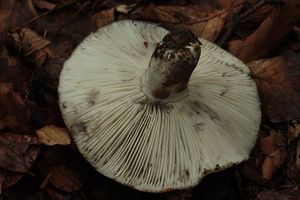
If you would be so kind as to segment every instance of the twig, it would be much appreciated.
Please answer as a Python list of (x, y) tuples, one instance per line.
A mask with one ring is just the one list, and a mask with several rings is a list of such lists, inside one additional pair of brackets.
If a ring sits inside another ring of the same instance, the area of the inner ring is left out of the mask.
[(72, 5), (78, 1), (79, 0), (75, 0), (73, 1), (68, 3), (60, 6), (58, 6), (51, 10), (45, 12), (39, 15), (34, 17), (29, 20), (18, 26), (14, 29), (13, 30), (12, 32), (16, 32), (19, 29), (23, 27), (28, 25), (36, 20), (38, 20), (38, 19), (43, 17), (55, 11), (57, 11), (64, 8), (69, 6)]
[(261, 0), (258, 2), (252, 7), (240, 15), (236, 16), (236, 17), (230, 24), (228, 28), (223, 36), (217, 43), (219, 46), (223, 46), (224, 44), (230, 36), (234, 29), (237, 24), (243, 19), (247, 17), (251, 14), (257, 9), (262, 6), (266, 3), (266, 0)]

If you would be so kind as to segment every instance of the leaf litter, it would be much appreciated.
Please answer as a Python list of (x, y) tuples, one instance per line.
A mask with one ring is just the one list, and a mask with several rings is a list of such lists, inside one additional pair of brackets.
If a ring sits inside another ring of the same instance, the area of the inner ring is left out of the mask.
[[(100, 199), (121, 199), (125, 196), (131, 199), (255, 199), (263, 200), (274, 199), (295, 199), (299, 198), (300, 162), (299, 116), (300, 110), (300, 66), (299, 43), (300, 3), (296, 0), (268, 0), (234, 1), (230, 0), (196, 1), (138, 1), (134, 2), (125, 0), (116, 2), (107, 0), (84, 1), (74, 0), (63, 1), (43, 0), (15, 1), (0, 1), (0, 43), (2, 44), (0, 56), (0, 180), (1, 198), (8, 199)], [(247, 64), (257, 85), (261, 99), (263, 115), (262, 126), (257, 143), (251, 154), (249, 160), (231, 169), (206, 177), (196, 188), (186, 191), (179, 191), (162, 194), (151, 194), (139, 192), (121, 185), (100, 175), (81, 156), (72, 142), (62, 120), (57, 104), (57, 82), (62, 65), (82, 39), (95, 30), (115, 21), (123, 19), (145, 20), (158, 23), (170, 30), (189, 28), (198, 36), (220, 44)]]

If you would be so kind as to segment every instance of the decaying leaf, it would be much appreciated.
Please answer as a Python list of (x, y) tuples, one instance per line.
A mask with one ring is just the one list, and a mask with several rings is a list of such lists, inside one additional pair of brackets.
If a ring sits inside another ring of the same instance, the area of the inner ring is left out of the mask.
[[(262, 108), (264, 112), (271, 121), (275, 122), (284, 121), (288, 119), (296, 119), (300, 117), (300, 67), (300, 62), (294, 59), (287, 57), (280, 56), (269, 59), (264, 59), (252, 62), (248, 64), (248, 68), (249, 67), (258, 87), (262, 104)], [(300, 55), (295, 55), (298, 59)]]
[(32, 79), (33, 84), (40, 86), (41, 85), (53, 90), (57, 89), (59, 75), (64, 61), (59, 55), (49, 40), (39, 35), (30, 29), (28, 28), (23, 28), (13, 33), (8, 33), (7, 38), (8, 47), (14, 50), (17, 54), (25, 58), (27, 62), (33, 64), (34, 71)]
[(137, 13), (136, 12), (134, 17), (140, 19), (163, 23), (167, 27), (174, 28), (174, 24), (179, 29), (186, 28), (190, 29), (196, 36), (201, 37), (213, 41), (218, 37), (223, 27), (227, 13), (223, 10), (215, 10), (208, 12), (208, 10), (200, 6), (194, 5), (187, 6), (167, 5), (168, 6), (161, 5), (159, 6), (152, 4), (144, 9), (140, 9)]
[(13, 85), (10, 83), (0, 83), (0, 125), (3, 129), (5, 126), (17, 131), (25, 132), (29, 132), (33, 129), (30, 123), (30, 114), (29, 107), (25, 104), (23, 99), (22, 98), (18, 93), (13, 90)]
[(73, 170), (69, 167), (62, 165), (54, 167), (53, 167), (49, 173), (50, 173), (49, 183), (50, 183), (56, 188), (63, 191), (68, 192), (75, 192), (73, 191), (79, 190), (82, 185), (81, 181), (78, 174)]
[(287, 171), (289, 178), (295, 181), (300, 181), (300, 120), (290, 120), (288, 124), (288, 151), (289, 153)]
[(114, 16), (115, 8), (109, 8), (111, 9), (104, 10), (97, 13), (93, 15), (93, 17), (95, 21), (96, 27), (99, 28), (100, 28), (114, 21), (115, 17)]
[(41, 0), (34, 0), (33, 2), (34, 6), (38, 7), (37, 8), (49, 10), (53, 10), (57, 5), (57, 4), (47, 1)]
[(266, 137), (261, 137), (259, 140), (260, 148), (262, 152), (266, 155), (268, 155), (285, 146), (285, 139), (281, 133), (277, 131), (273, 130), (271, 130), (270, 133), (270, 135)]
[(262, 169), (263, 179), (268, 180), (270, 180), (273, 176), (273, 175), (276, 171), (276, 170), (282, 166), (285, 160), (286, 156), (285, 150), (281, 149), (279, 149), (275, 151), (267, 156), (264, 161), (262, 165)]
[(69, 134), (66, 128), (60, 128), (53, 125), (48, 125), (50, 126), (46, 126), (36, 131), (36, 133), (40, 142), (46, 145), (50, 145), (49, 146), (58, 144), (61, 145), (66, 145), (71, 144), (71, 139)]
[(268, 191), (264, 191), (260, 192), (257, 196), (257, 200), (299, 200), (300, 192), (299, 186), (290, 186), (292, 187), (288, 187), (287, 189), (276, 191), (273, 189)]
[(275, 7), (269, 16), (263, 21), (258, 29), (243, 41), (241, 40), (234, 40), (229, 43), (229, 51), (245, 62), (247, 62), (262, 58), (269, 55), (271, 53), (275, 52), (286, 36), (292, 29), (295, 23), (299, 22), (300, 18), (300, 11), (299, 13), (300, 5), (300, 1), (296, 0), (290, 0), (285, 2), (282, 6)]
[[(23, 135), (12, 133), (5, 133), (0, 135), (0, 166), (1, 170), (0, 171), (0, 183), (4, 188), (9, 186), (13, 184), (21, 178), (23, 174), (27, 171), (35, 159), (39, 151), (39, 147), (35, 145), (39, 144), (36, 137), (33, 135)], [(0, 192), (2, 189), (0, 187)]]
[(286, 140), (283, 134), (278, 131), (272, 130), (270, 130), (270, 135), (265, 137), (260, 137), (259, 142), (259, 146), (264, 155), (266, 155), (262, 164), (262, 175), (263, 179), (268, 180), (270, 180), (273, 176), (277, 169), (281, 168), (286, 158), (286, 149), (285, 151), (286, 144)]

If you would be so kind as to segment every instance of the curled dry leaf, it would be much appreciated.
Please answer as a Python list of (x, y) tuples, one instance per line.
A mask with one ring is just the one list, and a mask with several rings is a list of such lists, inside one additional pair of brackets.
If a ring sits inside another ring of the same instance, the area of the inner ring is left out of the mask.
[(296, 55), (296, 58), (286, 57), (281, 56), (268, 59), (264, 59), (252, 62), (248, 64), (248, 68), (249, 67), (258, 87), (262, 104), (262, 108), (264, 112), (269, 119), (274, 122), (284, 121), (288, 119), (296, 119), (300, 117), (300, 75), (299, 70), (300, 62), (296, 60), (299, 59), (300, 55)]
[(300, 18), (300, 11), (299, 13), (300, 5), (300, 0), (288, 0), (282, 6), (274, 7), (271, 13), (261, 24), (258, 29), (245, 39), (244, 41), (240, 40), (234, 40), (229, 43), (229, 51), (245, 62), (247, 62), (262, 58), (269, 55), (270, 53), (274, 52), (286, 37), (286, 36), (292, 29), (295, 23), (299, 22)]
[(40, 142), (46, 145), (50, 145), (49, 146), (58, 144), (61, 145), (66, 145), (71, 144), (71, 139), (69, 134), (66, 128), (60, 128), (53, 125), (48, 125), (50, 126), (46, 126), (36, 131), (36, 133)]

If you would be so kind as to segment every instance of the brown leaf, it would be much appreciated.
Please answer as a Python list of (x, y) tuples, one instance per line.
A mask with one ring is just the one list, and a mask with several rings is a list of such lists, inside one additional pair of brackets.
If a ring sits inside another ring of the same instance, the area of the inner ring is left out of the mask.
[(262, 106), (263, 111), (271, 121), (275, 122), (284, 121), (288, 119), (295, 119), (300, 117), (300, 75), (299, 70), (300, 62), (296, 60), (299, 59), (300, 55), (296, 55), (296, 58), (285, 58), (282, 56), (269, 59), (264, 59), (252, 62), (248, 64), (252, 74), (257, 84), (260, 95)]
[(288, 172), (288, 177), (296, 182), (299, 181), (300, 181), (300, 136), (300, 120), (293, 120), (288, 123), (288, 155), (289, 153), (288, 165), (287, 167), (288, 169), (287, 174)]
[(51, 176), (49, 180), (50, 183), (56, 188), (66, 192), (73, 192), (79, 190), (82, 185), (81, 181), (78, 174), (72, 169), (66, 166), (62, 165), (54, 167), (53, 167), (50, 172)]
[(169, 5), (165, 5), (157, 6), (153, 4), (151, 4), (145, 9), (140, 11), (140, 13), (135, 13), (136, 17), (140, 17), (138, 18), (145, 19), (155, 21), (162, 23), (179, 23), (192, 24), (196, 23), (200, 20), (205, 17), (207, 17), (207, 13), (202, 11), (201, 13), (201, 8), (198, 6), (183, 6)]
[(114, 21), (115, 19), (114, 15), (115, 9), (114, 7), (106, 10), (104, 10), (99, 12), (94, 15), (93, 14), (93, 19), (95, 22), (97, 28), (100, 28)]
[(270, 191), (265, 191), (261, 192), (257, 195), (257, 199), (260, 200), (282, 200), (284, 199), (283, 195), (282, 195), (278, 192), (274, 191), (276, 190), (272, 190)]
[(300, 135), (300, 120), (293, 120), (289, 121), (288, 129), (289, 137), (290, 139), (299, 137)]
[(53, 125), (48, 125), (50, 126), (46, 126), (36, 131), (36, 133), (40, 142), (46, 145), (50, 145), (49, 146), (58, 144), (61, 145), (66, 145), (71, 144), (71, 139), (69, 134), (66, 128), (60, 128)]
[(267, 155), (272, 153), (280, 148), (284, 147), (285, 145), (285, 139), (282, 134), (274, 130), (271, 130), (270, 133), (270, 135), (266, 137), (261, 137), (259, 141), (260, 148), (263, 153)]
[(56, 4), (51, 2), (40, 0), (34, 0), (33, 2), (36, 7), (41, 9), (52, 10), (58, 5)]
[(287, 34), (291, 31), (295, 23), (299, 22), (300, 18), (300, 11), (299, 13), (300, 5), (300, 1), (296, 0), (288, 0), (290, 1), (285, 1), (284, 5), (279, 7), (275, 7), (271, 13), (261, 24), (258, 29), (243, 41), (241, 40), (235, 40), (230, 42), (229, 47), (229, 51), (245, 62), (247, 62), (262, 58), (266, 56), (275, 51), (285, 38)]
[(24, 173), (28, 170), (30, 165), (35, 158), (36, 155), (27, 155), (30, 145), (34, 144), (38, 144), (36, 137), (31, 135), (21, 135), (10, 133), (0, 134), (0, 167), (7, 170), (16, 172), (20, 172)]
[(284, 150), (280, 149), (277, 150), (266, 157), (262, 165), (262, 170), (263, 178), (266, 180), (270, 180), (273, 176), (277, 169), (281, 167), (283, 164), (285, 160), (286, 155)]
[(27, 132), (31, 130), (30, 117), (30, 112), (28, 108), (19, 94), (13, 90), (13, 87), (11, 83), (0, 83), (0, 123), (2, 127), (5, 126), (10, 127), (10, 128), (18, 131)]
[(28, 28), (22, 28), (13, 33), (8, 33), (7, 38), (7, 40), (9, 47), (16, 50), (18, 54), (22, 54), (27, 60), (35, 65), (35, 67), (39, 67), (43, 65), (46, 61), (46, 59), (52, 58), (55, 59), (60, 58), (60, 57), (50, 42), (50, 41), (40, 36), (35, 32), (32, 30)]
[(211, 16), (211, 18), (204, 22), (197, 23), (189, 26), (188, 27), (196, 36), (204, 38), (210, 41), (215, 41), (215, 40), (219, 35), (223, 27), (225, 21), (226, 15), (221, 13), (223, 13), (223, 11), (216, 11), (214, 12), (209, 14), (208, 16)]
[(180, 6), (174, 5), (167, 5), (155, 6), (154, 4), (150, 4), (147, 8), (138, 12), (135, 17), (139, 19), (143, 19), (155, 21), (164, 24), (164, 26), (173, 28), (175, 23), (179, 29), (186, 28), (190, 29), (196, 36), (201, 37), (213, 41), (218, 37), (223, 27), (224, 23), (227, 13), (223, 10), (216, 10), (208, 12), (199, 5)]
[(257, 197), (258, 200), (299, 200), (300, 192), (299, 186), (292, 186), (292, 185), (286, 189), (278, 191), (275, 191), (274, 189), (267, 191), (263, 191), (258, 194)]
[(19, 25), (23, 22), (33, 17), (34, 14), (30, 8), (30, 3), (29, 5), (27, 1), (8, 0), (10, 1), (0, 1), (0, 34), (5, 32), (10, 29), (12, 29)]
[[(39, 150), (37, 138), (33, 135), (23, 135), (12, 133), (5, 133), (0, 135), (0, 169), (1, 167), (0, 174), (0, 184), (4, 188), (16, 183), (23, 175), (29, 168), (35, 159), (38, 154)], [(0, 191), (2, 189), (0, 186)]]

